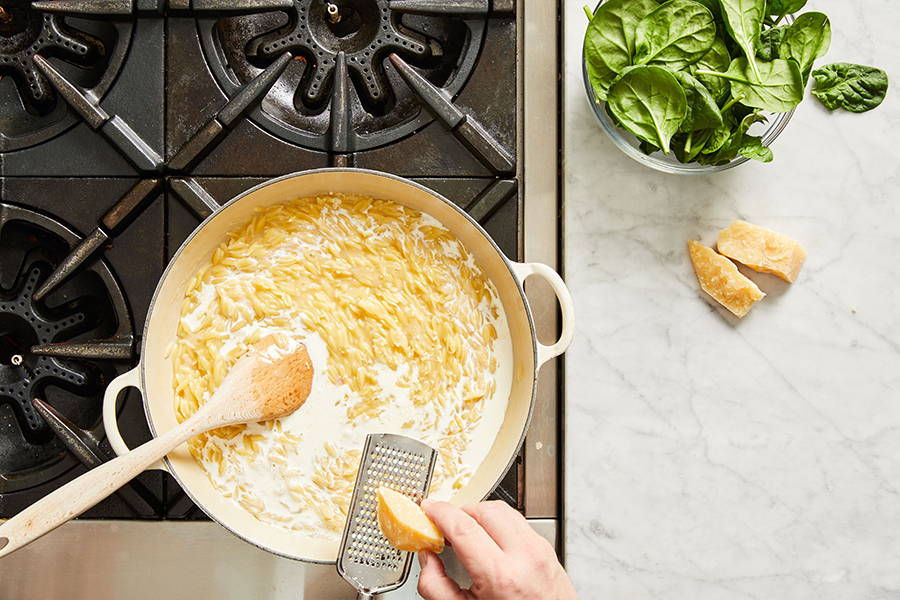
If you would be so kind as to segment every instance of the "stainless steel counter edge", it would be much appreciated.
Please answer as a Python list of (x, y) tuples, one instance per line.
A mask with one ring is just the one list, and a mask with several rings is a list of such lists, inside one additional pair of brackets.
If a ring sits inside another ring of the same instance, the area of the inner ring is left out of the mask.
[[(333, 565), (310, 565), (281, 558), (253, 547), (211, 522), (81, 520), (70, 522), (30, 545), (0, 560), (0, 600), (54, 600), (60, 598), (102, 600), (157, 600), (161, 598), (190, 598), (194, 600), (288, 600), (346, 600), (353, 597), (353, 591), (339, 578)], [(415, 565), (409, 581), (400, 591), (385, 595), (386, 600), (414, 600), (418, 571)], [(558, 528), (556, 520), (529, 520), (533, 527), (548, 540), (555, 541)], [(462, 572), (448, 548), (448, 571), (462, 581)]]
[[(519, 45), (523, 54), (519, 63), (523, 102), (521, 130), (520, 173), (523, 189), (523, 211), (524, 261), (544, 263), (559, 270), (558, 234), (560, 205), (558, 195), (559, 154), (558, 149), (558, 24), (557, 3), (546, 0), (519, 0)], [(531, 428), (525, 442), (524, 505), (526, 516), (536, 518), (559, 518), (560, 455), (559, 422), (561, 396), (558, 377), (560, 360), (549, 361), (542, 367), (538, 381), (537, 402)], [(558, 328), (558, 308), (554, 294), (544, 282), (529, 280), (526, 290), (533, 311), (539, 338), (546, 343), (556, 339)]]

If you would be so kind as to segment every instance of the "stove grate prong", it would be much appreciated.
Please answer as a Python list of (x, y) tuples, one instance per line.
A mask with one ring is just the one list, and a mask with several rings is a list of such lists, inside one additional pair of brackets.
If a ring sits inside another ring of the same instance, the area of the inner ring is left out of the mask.
[(168, 181), (170, 189), (202, 220), (204, 220), (218, 210), (220, 206), (218, 202), (193, 178), (188, 177), (184, 178), (170, 178)]
[(43, 355), (64, 358), (70, 358), (90, 360), (130, 360), (134, 357), (135, 345), (132, 337), (103, 340), (99, 340), (84, 342), (62, 342), (34, 345), (30, 350), (33, 355)]
[(140, 181), (134, 186), (102, 217), (100, 225), (96, 228), (78, 244), (41, 285), (33, 295), (34, 300), (39, 301), (44, 298), (53, 290), (74, 273), (116, 233), (119, 228), (137, 214), (142, 207), (151, 199), (160, 188), (162, 183), (160, 179), (147, 179)]
[(341, 51), (336, 57), (335, 64), (333, 92), (331, 100), (328, 139), (331, 153), (329, 157), (331, 166), (340, 167), (353, 167), (353, 153), (355, 149), (353, 127), (353, 118), (352, 105), (350, 97), (352, 87), (348, 72), (345, 52)]
[(129, 15), (136, 11), (132, 0), (35, 0), (30, 6), (35, 10), (54, 13), (83, 14), (106, 16)]
[(110, 115), (100, 107), (97, 98), (89, 93), (84, 93), (71, 83), (43, 57), (37, 54), (31, 59), (60, 95), (94, 130), (98, 130), (122, 155), (141, 171), (158, 171), (162, 169), (164, 161), (131, 127), (127, 122), (117, 115)]
[(294, 4), (294, 0), (190, 0), (190, 9), (194, 12), (260, 12), (272, 10), (285, 10), (293, 8)]
[(110, 115), (100, 108), (96, 100), (88, 93), (83, 93), (71, 83), (42, 56), (37, 54), (32, 59), (34, 63), (60, 95), (64, 98), (71, 108), (81, 116), (92, 129), (96, 130), (105, 124), (110, 119)]
[(446, 92), (436, 87), (396, 54), (392, 53), (389, 57), (390, 62), (403, 79), (439, 120), (461, 141), (471, 150), (480, 161), (496, 173), (506, 173), (514, 171), (515, 167), (513, 159), (505, 148), (493, 138), (475, 118), (465, 113), (453, 103)]
[(136, 13), (163, 14), (168, 10), (173, 11), (216, 12), (260, 12), (274, 10), (287, 10), (294, 6), (294, 0), (122, 0), (37, 0), (31, 3), (32, 8), (39, 11), (54, 13), (79, 14), (106, 16), (132, 15)]
[[(76, 456), (82, 464), (89, 469), (95, 468), (109, 459), (101, 448), (99, 439), (93, 432), (80, 428), (46, 402), (38, 398), (33, 398), (32, 403), (35, 409), (42, 417), (48, 426), (72, 454)], [(116, 494), (136, 516), (157, 515), (161, 513), (161, 508), (151, 492), (138, 481), (133, 481), (117, 490)]]
[(348, 71), (345, 52), (341, 51), (336, 55), (333, 90), (331, 101), (331, 111), (329, 127), (329, 144), (331, 152), (342, 153), (348, 153), (354, 151), (353, 142), (352, 121), (353, 117), (350, 99), (350, 90), (351, 84)]
[(479, 223), (484, 224), (502, 206), (509, 200), (516, 197), (518, 187), (516, 181), (512, 179), (498, 179), (492, 183), (475, 198), (472, 201), (466, 208), (469, 215)]
[(490, 0), (391, 0), (388, 7), (392, 10), (414, 14), (433, 15), (445, 15), (470, 16), (486, 15), (490, 9)]
[(292, 56), (288, 51), (279, 56), (276, 60), (245, 85), (239, 92), (184, 144), (168, 163), (169, 169), (180, 171), (187, 170), (203, 152), (210, 148), (232, 124), (265, 96), (292, 60)]

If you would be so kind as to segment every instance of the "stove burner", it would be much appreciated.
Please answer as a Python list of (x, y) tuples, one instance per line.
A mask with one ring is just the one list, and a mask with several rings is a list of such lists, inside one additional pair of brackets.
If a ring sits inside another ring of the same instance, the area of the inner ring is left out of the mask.
[(458, 14), (451, 3), (428, 14), (404, 13), (388, 0), (296, 0), (292, 11), (213, 18), (197, 19), (205, 56), (218, 82), (230, 98), (261, 69), (287, 50), (296, 57), (251, 119), (275, 135), (308, 148), (343, 153), (378, 147), (400, 139), (427, 124), (433, 118), (397, 73), (386, 64), (391, 53), (400, 56), (430, 82), (452, 97), (462, 88), (478, 57), (487, 14)]
[(4, 0), (5, 5), (0, 6), (0, 72), (13, 76), (20, 96), (28, 109), (40, 113), (47, 112), (54, 100), (54, 94), (46, 79), (36, 68), (31, 59), (37, 52), (54, 55), (84, 67), (96, 62), (97, 57), (105, 53), (106, 49), (101, 41), (87, 34), (68, 27), (61, 16), (52, 14), (41, 14), (31, 9), (27, 0)]
[(50, 479), (73, 466), (75, 462), (35, 409), (31, 399), (37, 396), (44, 398), (81, 427), (102, 430), (100, 422), (100, 395), (106, 383), (117, 371), (109, 365), (93, 366), (83, 362), (34, 353), (31, 347), (67, 340), (102, 337), (131, 336), (130, 316), (122, 293), (108, 268), (101, 262), (74, 277), (44, 302), (33, 301), (34, 290), (77, 240), (77, 236), (56, 221), (26, 209), (0, 203), (0, 475), (0, 493), (24, 489)]
[(320, 106), (326, 90), (326, 81), (334, 72), (338, 53), (343, 52), (357, 91), (362, 94), (364, 103), (377, 106), (383, 104), (388, 94), (385, 73), (378, 60), (389, 52), (400, 52), (408, 57), (429, 58), (433, 51), (424, 37), (405, 31), (389, 9), (385, 0), (345, 0), (340, 4), (314, 0), (308, 6), (298, 5), (294, 21), (287, 26), (253, 40), (247, 48), (248, 57), (262, 59), (268, 62), (286, 50), (305, 58), (312, 67), (306, 78), (302, 100), (310, 107)]
[(66, 365), (50, 357), (32, 355), (29, 351), (32, 345), (49, 343), (54, 339), (71, 333), (85, 322), (87, 316), (73, 303), (52, 314), (45, 314), (30, 300), (36, 285), (44, 275), (41, 267), (35, 265), (28, 270), (27, 277), (19, 277), (15, 289), (9, 291), (0, 302), (0, 396), (14, 399), (25, 419), (25, 436), (33, 435), (43, 432), (44, 422), (32, 411), (31, 400), (36, 391), (50, 384), (81, 388), (87, 385), (92, 375), (88, 370), (78, 365)]
[(54, 89), (32, 60), (36, 53), (51, 57), (80, 86), (90, 90), (99, 97), (105, 93), (121, 66), (131, 31), (131, 23), (88, 19), (41, 12), (31, 8), (29, 0), (0, 0), (0, 152), (20, 149), (48, 139), (77, 122), (63, 102), (58, 102)]

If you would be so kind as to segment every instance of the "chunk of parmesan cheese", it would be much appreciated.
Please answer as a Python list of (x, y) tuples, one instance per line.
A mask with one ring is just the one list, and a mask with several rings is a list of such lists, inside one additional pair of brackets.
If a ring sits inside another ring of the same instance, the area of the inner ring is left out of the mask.
[(777, 232), (739, 220), (733, 222), (719, 234), (717, 245), (718, 252), (756, 271), (773, 274), (789, 282), (795, 281), (805, 261), (807, 254), (798, 242)]
[(739, 318), (745, 317), (755, 303), (762, 299), (765, 295), (752, 281), (739, 272), (735, 264), (725, 257), (717, 253), (713, 249), (692, 240), (688, 242), (689, 254), (700, 285), (703, 290)]

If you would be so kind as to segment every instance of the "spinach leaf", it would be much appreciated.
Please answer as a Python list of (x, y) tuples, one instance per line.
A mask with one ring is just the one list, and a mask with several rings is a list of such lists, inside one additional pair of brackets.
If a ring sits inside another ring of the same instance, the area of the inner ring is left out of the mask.
[(818, 69), (811, 74), (816, 81), (812, 94), (831, 111), (840, 108), (848, 111), (861, 113), (875, 108), (882, 103), (886, 95), (889, 83), (887, 74), (883, 70), (873, 67), (847, 63), (836, 63)]
[(738, 154), (745, 157), (765, 163), (772, 162), (774, 155), (772, 151), (769, 147), (763, 145), (760, 137), (744, 135), (738, 150)]
[(774, 17), (779, 20), (788, 14), (795, 13), (804, 8), (807, 3), (807, 0), (768, 0), (766, 8), (766, 14)]
[(586, 66), (590, 83), (595, 95), (595, 101), (606, 100), (608, 90), (617, 75), (604, 63), (598, 60), (594, 61), (586, 60)]
[(687, 112), (687, 102), (685, 93), (672, 73), (662, 68), (653, 66), (639, 66), (630, 70), (619, 78), (609, 91), (608, 100), (608, 107), (623, 127), (639, 138), (655, 145), (669, 154), (671, 137), (676, 134)]
[(725, 71), (730, 67), (731, 57), (725, 43), (720, 37), (716, 37), (710, 49), (698, 62), (691, 66), (690, 71), (710, 92), (716, 100), (720, 102), (724, 100), (730, 90), (730, 83), (725, 79), (703, 75), (697, 75), (697, 70)]
[(718, 0), (693, 0), (696, 2), (703, 5), (705, 7), (713, 14), (714, 18), (719, 17), (719, 9)]
[(745, 55), (752, 73), (759, 79), (760, 75), (756, 62), (756, 47), (759, 42), (764, 14), (766, 10), (766, 0), (719, 0), (727, 31), (733, 39), (743, 51)]
[(659, 4), (654, 0), (609, 0), (602, 3), (594, 14), (586, 31), (584, 43), (584, 54), (591, 83), (599, 99), (605, 100), (609, 89), (618, 74), (631, 64), (631, 60), (634, 50), (634, 36), (637, 25), (643, 17), (657, 8)]
[(634, 64), (659, 64), (673, 71), (679, 71), (694, 63), (707, 53), (716, 38), (716, 29), (711, 12), (702, 5), (691, 0), (668, 0), (642, 19), (636, 28), (635, 39)]
[(681, 133), (674, 137), (672, 143), (672, 151), (681, 163), (686, 163), (694, 162), (708, 141), (714, 130), (710, 129), (706, 129), (685, 133)]
[(731, 81), (732, 96), (739, 99), (742, 104), (776, 113), (787, 112), (796, 107), (803, 99), (804, 86), (798, 64), (792, 60), (777, 59), (770, 62), (763, 62), (758, 65), (759, 75), (753, 73), (747, 59), (742, 57), (734, 60), (727, 72), (698, 71), (699, 74), (722, 77)]
[(754, 123), (765, 122), (766, 118), (760, 115), (758, 111), (753, 111), (740, 119), (740, 121), (731, 118), (726, 125), (727, 132), (723, 141), (721, 133), (710, 140), (697, 160), (702, 164), (723, 164), (735, 159), (740, 153), (741, 148), (753, 144), (746, 132)]
[(726, 123), (721, 126), (713, 130), (707, 142), (702, 150), (702, 154), (715, 154), (730, 140), (733, 126), (734, 124)]
[(825, 55), (829, 48), (831, 40), (831, 25), (829, 19), (825, 14), (817, 12), (809, 12), (801, 15), (789, 26), (780, 44), (779, 52), (782, 59), (794, 59), (798, 64), (803, 78), (804, 86), (807, 82), (815, 60)]
[(788, 26), (781, 26), (767, 29), (762, 32), (757, 50), (757, 57), (764, 61), (771, 61), (780, 58), (780, 46), (784, 37), (788, 30)]
[(686, 115), (679, 129), (680, 132), (690, 132), (702, 129), (717, 128), (723, 124), (722, 116), (716, 101), (704, 85), (689, 73), (683, 71), (673, 73), (683, 89), (687, 100), (687, 110)]

